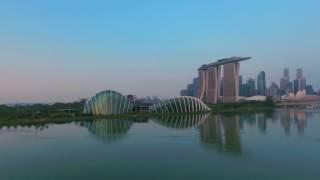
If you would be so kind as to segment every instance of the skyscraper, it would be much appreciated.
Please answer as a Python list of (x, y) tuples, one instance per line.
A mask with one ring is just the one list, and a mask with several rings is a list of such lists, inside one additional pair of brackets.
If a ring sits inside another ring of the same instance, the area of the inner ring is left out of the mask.
[(248, 97), (251, 97), (256, 95), (256, 84), (254, 79), (250, 78), (247, 80), (248, 95)]
[(292, 92), (292, 87), (290, 86), (292, 86), (290, 82), (289, 70), (290, 69), (286, 68), (285, 67), (283, 76), (280, 80), (280, 87), (281, 95), (287, 94), (287, 95)]
[(224, 65), (224, 76), (223, 95), (223, 102), (226, 103), (234, 102), (238, 102), (239, 90), (239, 77), (240, 63), (238, 62), (232, 62)]
[[(221, 92), (220, 85), (223, 84), (222, 102), (228, 103), (231, 102), (238, 102), (239, 90), (239, 79), (240, 61), (248, 60), (251, 57), (230, 57), (232, 58), (227, 58), (219, 60), (216, 62), (210, 64), (206, 64), (202, 66), (198, 69), (199, 71), (199, 78), (200, 78), (198, 95), (197, 97), (207, 103), (216, 104), (220, 99)], [(221, 77), (222, 67), (223, 69), (223, 80), (221, 83)]]
[(268, 90), (268, 96), (275, 97), (279, 97), (279, 89), (278, 85), (274, 82), (272, 82)]
[(260, 95), (265, 96), (266, 94), (266, 76), (264, 71), (262, 71), (258, 74), (257, 79), (257, 95)]
[(301, 68), (299, 68), (297, 69), (296, 80), (294, 80), (294, 91), (295, 95), (298, 91), (302, 91), (306, 89), (306, 80), (304, 76), (303, 77), (303, 72)]
[(306, 94), (309, 95), (314, 95), (315, 93), (312, 85), (307, 85), (306, 88)]
[(195, 78), (194, 78), (192, 83), (187, 85), (187, 88), (180, 91), (180, 95), (183, 96), (189, 96), (196, 97), (198, 93), (199, 87), (199, 78), (197, 77)]

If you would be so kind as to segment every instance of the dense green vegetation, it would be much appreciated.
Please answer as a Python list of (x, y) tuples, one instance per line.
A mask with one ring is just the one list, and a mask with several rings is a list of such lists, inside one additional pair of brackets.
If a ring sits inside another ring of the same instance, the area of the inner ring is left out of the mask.
[(266, 98), (268, 99), (264, 102), (256, 101), (250, 101), (235, 103), (217, 104), (218, 105), (208, 104), (208, 105), (212, 110), (213, 113), (233, 112), (253, 112), (270, 110), (274, 109), (275, 105), (272, 99), (273, 98)]
[(20, 106), (12, 106), (0, 105), (0, 121), (8, 120), (23, 119), (34, 119), (49, 118), (70, 117), (81, 115), (83, 104), (82, 102), (74, 102), (72, 103), (56, 103), (51, 105), (43, 104), (26, 105)]
[[(0, 105), (0, 124), (15, 123), (38, 123), (53, 122), (57, 123), (61, 122), (78, 121), (86, 120), (91, 119), (103, 119), (108, 118), (112, 119), (117, 118), (121, 118), (144, 119), (157, 114), (144, 112), (138, 113), (134, 113), (122, 115), (96, 116), (90, 116), (82, 114), (83, 102), (74, 102), (72, 103), (57, 103), (50, 105), (38, 104), (23, 106), (12, 106)], [(233, 103), (213, 105), (207, 105), (212, 109), (212, 113), (239, 113), (252, 112), (272, 110), (274, 106), (273, 100), (269, 98), (264, 102), (247, 102)]]

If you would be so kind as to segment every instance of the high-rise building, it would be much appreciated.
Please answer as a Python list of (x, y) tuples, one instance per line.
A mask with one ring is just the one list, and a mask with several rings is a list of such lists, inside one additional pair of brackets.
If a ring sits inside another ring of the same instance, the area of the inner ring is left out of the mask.
[(292, 87), (289, 87), (293, 85), (289, 83), (291, 83), (290, 81), (289, 70), (290, 69), (286, 68), (284, 70), (283, 76), (280, 80), (280, 92), (281, 90), (280, 95), (288, 94), (287, 95), (292, 92)]
[(224, 67), (224, 72), (223, 70), (224, 76), (223, 95), (223, 100), (221, 100), (225, 103), (236, 102), (238, 102), (239, 90), (239, 79), (240, 63), (238, 62), (230, 62), (232, 63), (225, 64)]
[(189, 96), (196, 97), (196, 96), (198, 92), (199, 82), (199, 78), (195, 78), (194, 77), (193, 82), (192, 84), (188, 84), (186, 89), (181, 90), (180, 93), (181, 96)]
[(220, 87), (221, 71), (221, 67), (219, 66), (215, 66), (203, 65), (199, 70), (199, 76), (200, 80), (199, 85), (199, 91), (198, 98), (202, 100), (207, 103), (211, 103), (214, 104), (218, 103), (218, 102), (220, 95)]
[(195, 97), (196, 97), (198, 93), (199, 89), (199, 80), (200, 82), (199, 77), (197, 77), (193, 79), (193, 85), (192, 89), (193, 93), (192, 92), (194, 98)]
[(249, 97), (249, 92), (248, 88), (249, 90), (248, 85), (249, 84), (245, 83), (241, 85), (240, 90), (240, 96), (247, 97)]
[(268, 89), (268, 91), (267, 95), (273, 97), (279, 97), (280, 96), (279, 92), (280, 90), (278, 85), (274, 82), (273, 81)]
[[(230, 58), (222, 59), (210, 64), (205, 64), (199, 68), (199, 92), (197, 97), (207, 103), (215, 104), (219, 102), (221, 93), (221, 84), (223, 85), (222, 101), (227, 103), (230, 102), (238, 102), (239, 90), (239, 79), (240, 61), (248, 60), (251, 57), (232, 57)], [(222, 66), (223, 68), (223, 79), (222, 84), (221, 82), (221, 78)]]
[(306, 88), (306, 94), (309, 95), (314, 95), (315, 93), (312, 85), (307, 85)]
[(304, 76), (303, 77), (303, 72), (301, 68), (299, 68), (297, 69), (296, 80), (294, 80), (294, 91), (295, 95), (298, 91), (302, 91), (306, 89), (306, 80)]
[(222, 77), (220, 81), (220, 96), (223, 97), (223, 92), (224, 82), (224, 78)]
[(261, 71), (257, 77), (257, 95), (260, 95), (265, 96), (266, 94), (266, 76), (264, 71)]
[(251, 97), (256, 95), (256, 84), (254, 79), (253, 78), (249, 78), (247, 81), (247, 85), (248, 97)]

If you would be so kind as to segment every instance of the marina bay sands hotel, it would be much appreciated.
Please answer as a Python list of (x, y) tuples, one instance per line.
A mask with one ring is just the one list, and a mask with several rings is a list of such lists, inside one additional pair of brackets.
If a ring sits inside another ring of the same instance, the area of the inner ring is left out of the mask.
[[(222, 59), (210, 64), (203, 65), (198, 69), (199, 73), (199, 88), (196, 96), (200, 99), (206, 103), (215, 104), (219, 102), (227, 103), (238, 102), (239, 92), (239, 81), (240, 61), (251, 59), (251, 57), (232, 57), (230, 58)], [(223, 74), (223, 95), (220, 99), (221, 89), (220, 91), (221, 77), (222, 72)]]

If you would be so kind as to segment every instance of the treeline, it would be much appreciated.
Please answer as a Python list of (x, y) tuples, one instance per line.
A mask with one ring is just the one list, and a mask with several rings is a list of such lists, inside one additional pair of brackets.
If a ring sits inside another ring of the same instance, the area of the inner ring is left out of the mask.
[(213, 112), (240, 112), (257, 111), (272, 110), (275, 106), (273, 99), (269, 97), (267, 97), (266, 101), (248, 101), (233, 103), (215, 104), (217, 105), (211, 104), (207, 105), (212, 109)]
[(0, 105), (0, 120), (22, 119), (33, 119), (49, 117), (58, 117), (71, 116), (75, 116), (79, 114), (81, 114), (83, 107), (83, 102), (74, 102), (70, 103), (55, 103), (51, 105), (47, 104), (42, 104), (22, 105), (10, 106), (4, 105)]

